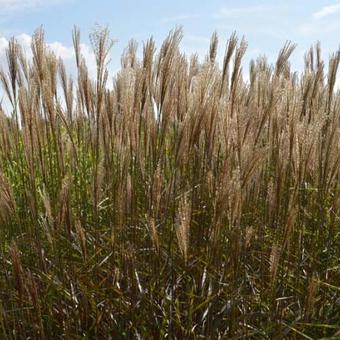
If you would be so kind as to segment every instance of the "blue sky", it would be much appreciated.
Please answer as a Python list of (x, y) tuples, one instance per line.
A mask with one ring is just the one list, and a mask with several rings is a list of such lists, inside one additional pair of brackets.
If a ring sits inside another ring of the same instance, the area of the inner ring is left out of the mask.
[(279, 50), (287, 39), (299, 44), (291, 59), (294, 68), (302, 69), (304, 52), (319, 39), (323, 50), (323, 54), (326, 58), (332, 52), (336, 51), (340, 42), (340, 1), (312, 0), (242, 1), (228, 0), (174, 0), (170, 1), (152, 0), (141, 1), (133, 0), (117, 1), (101, 0), (94, 1), (84, 0), (0, 0), (0, 60), (9, 37), (14, 35), (29, 48), (29, 37), (41, 24), (46, 32), (46, 39), (53, 49), (71, 63), (73, 58), (71, 33), (74, 23), (81, 28), (83, 48), (91, 63), (91, 51), (88, 39), (88, 35), (97, 23), (110, 28), (112, 37), (118, 41), (113, 48), (111, 66), (114, 71), (119, 67), (120, 56), (129, 39), (134, 38), (138, 41), (142, 41), (153, 35), (159, 45), (170, 30), (178, 25), (183, 25), (184, 36), (182, 47), (188, 54), (197, 51), (202, 58), (208, 49), (210, 35), (216, 30), (220, 39), (220, 60), (222, 59), (225, 43), (232, 32), (236, 31), (240, 37), (244, 35), (249, 43), (245, 62), (261, 54), (266, 54), (270, 61), (274, 61)]

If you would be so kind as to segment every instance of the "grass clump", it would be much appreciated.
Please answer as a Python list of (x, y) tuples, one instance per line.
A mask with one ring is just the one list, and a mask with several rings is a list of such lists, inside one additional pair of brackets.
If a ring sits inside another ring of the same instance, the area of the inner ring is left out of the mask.
[(80, 33), (76, 28), (73, 33), (77, 72), (76, 80), (70, 78), (63, 63), (46, 46), (42, 29), (35, 32), (32, 41), (33, 60), (27, 60), (15, 38), (10, 41), (7, 52), (8, 67), (0, 72), (1, 83), (12, 107), (11, 113), (0, 112), (0, 335), (7, 339), (48, 338), (205, 338), (336, 338), (340, 333), (340, 95), (335, 86), (340, 57), (339, 52), (331, 56), (327, 73), (317, 44), (305, 55), (305, 68), (301, 75), (291, 72), (289, 59), (295, 45), (287, 43), (279, 53), (276, 63), (271, 66), (263, 56), (251, 62), (248, 82), (244, 81), (241, 64), (248, 45), (233, 34), (227, 42), (223, 65), (219, 68), (216, 61), (218, 38), (214, 33), (206, 59), (201, 63), (195, 55), (189, 58), (180, 51), (181, 30), (171, 31), (158, 52), (152, 38), (145, 42), (141, 60), (137, 56), (137, 43), (131, 40), (122, 57), (122, 67), (113, 80), (113, 88), (109, 90), (107, 64), (112, 43), (108, 31), (99, 29), (90, 36), (96, 58), (97, 75), (92, 80), (80, 48)]

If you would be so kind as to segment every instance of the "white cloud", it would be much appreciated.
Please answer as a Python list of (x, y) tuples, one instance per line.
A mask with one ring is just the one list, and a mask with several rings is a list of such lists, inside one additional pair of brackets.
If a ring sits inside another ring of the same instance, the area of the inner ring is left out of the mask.
[[(54, 52), (56, 56), (64, 61), (67, 71), (74, 75), (76, 71), (76, 67), (75, 54), (73, 46), (67, 46), (62, 43), (57, 41), (49, 43), (47, 42), (46, 44), (49, 49)], [(90, 75), (94, 77), (96, 70), (96, 63), (94, 54), (90, 46), (80, 43), (81, 52), (87, 63)], [(15, 37), (23, 49), (27, 58), (30, 59), (32, 58), (31, 45), (32, 39), (30, 35), (23, 33), (16, 36)], [(2, 36), (0, 39), (0, 66), (2, 67), (6, 66), (6, 49), (8, 46), (8, 39)]]
[(320, 11), (314, 13), (313, 15), (315, 19), (320, 19), (333, 14), (340, 11), (340, 4), (336, 4), (334, 5), (327, 6), (323, 7)]
[(210, 39), (211, 38), (204, 36), (190, 34), (186, 34), (183, 39), (183, 41), (198, 43), (208, 43), (209, 45)]
[(0, 7), (2, 12), (5, 13), (21, 10), (20, 11), (31, 9), (35, 9), (48, 6), (50, 5), (54, 5), (66, 1), (64, 0), (0, 0)]
[(316, 22), (308, 23), (301, 25), (298, 29), (299, 33), (304, 36), (311, 36), (315, 38), (316, 39), (321, 39), (325, 34), (329, 34), (333, 32), (339, 32), (340, 30), (340, 23), (337, 21), (331, 21), (326, 23)]
[(278, 7), (277, 6), (269, 5), (255, 5), (253, 6), (236, 7), (232, 8), (220, 8), (213, 16), (213, 17), (218, 18), (238, 18), (243, 16), (247, 16), (257, 14), (264, 14), (272, 11), (278, 9)]
[(4, 37), (0, 37), (0, 55), (5, 52), (6, 47), (7, 49), (8, 44), (8, 40)]
[(16, 38), (18, 42), (19, 43), (24, 46), (30, 47), (31, 41), (32, 40), (31, 36), (25, 33), (23, 33), (18, 35), (17, 34)]
[(183, 14), (181, 15), (177, 15), (175, 16), (162, 18), (159, 22), (163, 24), (177, 22), (181, 22), (197, 18), (200, 16), (195, 14), (191, 14), (185, 15), (187, 14)]
[[(58, 41), (48, 42), (46, 44), (49, 49), (55, 53), (56, 57), (60, 57), (63, 61), (65, 65), (67, 73), (76, 80), (76, 75), (77, 71), (76, 66), (75, 54), (73, 46), (67, 46), (62, 43)], [(96, 62), (94, 54), (90, 46), (82, 43), (80, 45), (80, 49), (88, 67), (90, 77), (94, 79), (96, 72)], [(20, 44), (25, 54), (29, 61), (32, 61), (32, 54), (31, 47), (32, 37), (27, 34), (23, 33), (16, 36), (15, 37)], [(5, 37), (0, 35), (0, 68), (7, 70), (6, 50), (8, 46), (9, 40)], [(10, 112), (11, 106), (8, 99), (4, 95), (0, 84), (0, 102), (2, 102), (2, 105), (6, 112)]]

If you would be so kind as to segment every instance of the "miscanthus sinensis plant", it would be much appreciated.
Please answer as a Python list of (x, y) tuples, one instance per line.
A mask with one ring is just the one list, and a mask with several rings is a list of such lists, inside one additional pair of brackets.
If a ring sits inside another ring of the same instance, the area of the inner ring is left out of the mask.
[[(73, 80), (67, 73), (64, 64), (46, 47), (43, 30), (37, 30), (32, 39), (32, 60), (26, 59), (21, 47), (15, 39), (10, 40), (7, 52), (7, 63), (0, 72), (1, 90), (13, 107), (7, 112), (0, 111), (0, 329), (3, 339), (38, 339), (188, 338), (337, 338), (340, 330), (340, 94), (335, 87), (340, 58), (340, 52), (331, 55), (327, 64), (321, 59), (319, 44), (306, 53), (304, 71), (300, 74), (291, 72), (289, 58), (295, 46), (289, 42), (279, 51), (276, 63), (271, 66), (263, 56), (250, 62), (249, 81), (244, 80), (241, 64), (248, 43), (233, 34), (226, 43), (224, 62), (219, 67), (216, 61), (218, 38), (214, 33), (206, 58), (201, 62), (196, 55), (189, 57), (180, 51), (181, 29), (172, 31), (157, 50), (152, 38), (143, 43), (141, 59), (137, 57), (138, 45), (134, 40), (130, 42), (121, 59), (121, 70), (114, 76), (108, 73), (107, 64), (112, 43), (108, 30), (100, 28), (90, 36), (96, 59), (97, 76), (92, 79), (80, 50), (80, 32), (74, 28), (73, 39), (76, 59), (77, 75)], [(113, 80), (113, 89), (107, 86)]]

